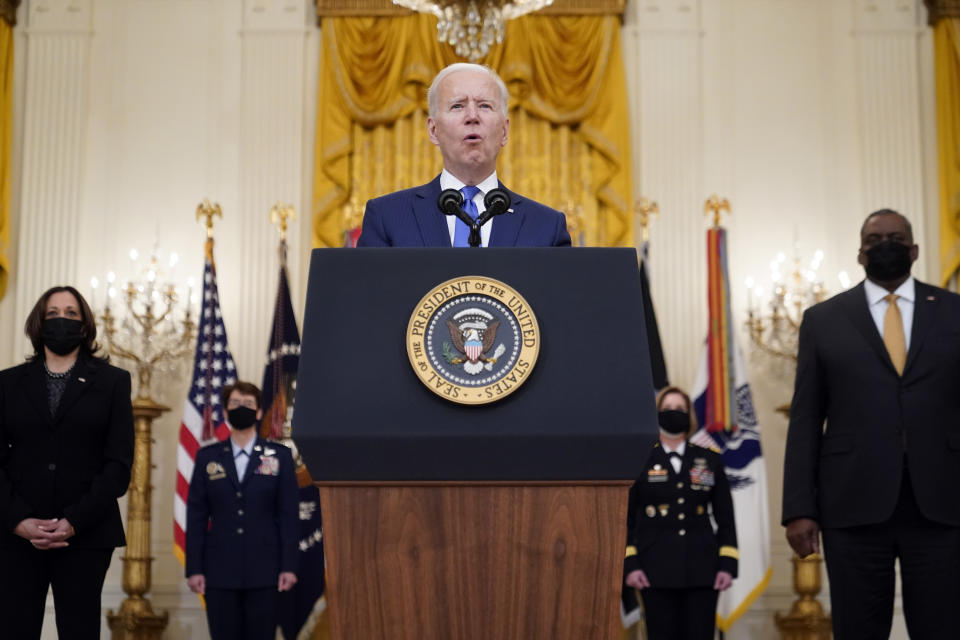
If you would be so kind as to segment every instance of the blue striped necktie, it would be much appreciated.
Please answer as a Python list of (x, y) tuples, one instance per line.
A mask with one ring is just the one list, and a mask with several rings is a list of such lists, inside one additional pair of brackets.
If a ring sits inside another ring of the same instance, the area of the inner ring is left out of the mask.
[[(460, 190), (464, 198), (463, 210), (476, 221), (479, 215), (477, 207), (473, 199), (480, 190), (478, 186), (465, 186)], [(455, 223), (455, 229), (453, 247), (469, 247), (469, 240), (470, 228), (461, 220), (458, 217)]]

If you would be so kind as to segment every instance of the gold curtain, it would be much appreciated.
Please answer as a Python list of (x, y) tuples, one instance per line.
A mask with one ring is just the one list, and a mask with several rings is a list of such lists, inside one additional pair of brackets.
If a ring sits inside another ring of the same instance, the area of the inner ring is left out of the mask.
[(10, 175), (12, 127), (13, 80), (14, 66), (14, 41), (13, 26), (4, 18), (0, 23), (0, 300), (5, 294), (9, 278), (10, 258)]
[[(494, 47), (484, 63), (497, 71), (510, 88), (511, 138), (498, 161), (498, 176), (510, 189), (568, 213), (574, 243), (613, 246), (634, 246), (631, 200), (629, 124), (618, 15), (593, 16), (527, 16), (508, 22), (504, 45)], [(443, 160), (426, 135), (426, 89), (437, 71), (458, 59), (450, 47), (436, 41), (436, 18), (419, 14), (396, 17), (325, 18), (322, 22), (323, 49), (319, 85), (313, 207), (313, 246), (343, 246), (344, 232), (359, 225), (366, 199), (392, 191), (425, 183), (439, 173)]]
[(942, 17), (934, 26), (939, 164), (941, 284), (945, 286), (960, 272), (960, 17)]

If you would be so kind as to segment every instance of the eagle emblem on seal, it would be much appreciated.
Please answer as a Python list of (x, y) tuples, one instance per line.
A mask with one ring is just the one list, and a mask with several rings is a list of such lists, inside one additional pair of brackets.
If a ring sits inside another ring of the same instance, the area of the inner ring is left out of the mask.
[[(452, 365), (463, 365), (463, 370), (472, 375), (477, 375), (485, 369), (489, 371), (505, 351), (505, 347), (502, 343), (494, 349), (497, 333), (500, 321), (484, 310), (477, 308), (468, 308), (454, 315), (452, 321), (449, 317), (446, 321), (452, 344), (444, 342), (444, 357)], [(460, 354), (454, 353), (453, 348)]]

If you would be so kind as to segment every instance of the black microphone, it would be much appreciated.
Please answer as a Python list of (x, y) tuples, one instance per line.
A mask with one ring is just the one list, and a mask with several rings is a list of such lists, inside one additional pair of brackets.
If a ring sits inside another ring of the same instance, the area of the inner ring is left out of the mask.
[(463, 201), (463, 195), (459, 190), (453, 189), (446, 189), (441, 192), (437, 201), (438, 208), (446, 215), (453, 215), (463, 222), (471, 229), (476, 223), (474, 219), (462, 209)]
[(505, 189), (495, 188), (487, 192), (484, 198), (485, 210), (478, 218), (478, 226), (482, 226), (492, 218), (503, 213), (509, 209), (511, 205), (511, 199), (510, 195)]

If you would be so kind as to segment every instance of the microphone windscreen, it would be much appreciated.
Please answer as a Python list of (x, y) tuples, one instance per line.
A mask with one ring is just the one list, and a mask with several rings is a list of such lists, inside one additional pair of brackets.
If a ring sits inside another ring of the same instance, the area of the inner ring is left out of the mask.
[(511, 198), (508, 192), (499, 188), (494, 188), (485, 194), (484, 202), (486, 209), (493, 215), (499, 215), (511, 207)]
[(456, 212), (462, 207), (463, 201), (463, 195), (459, 190), (453, 189), (446, 189), (441, 192), (438, 198), (437, 204), (439, 209), (447, 215), (456, 215)]

